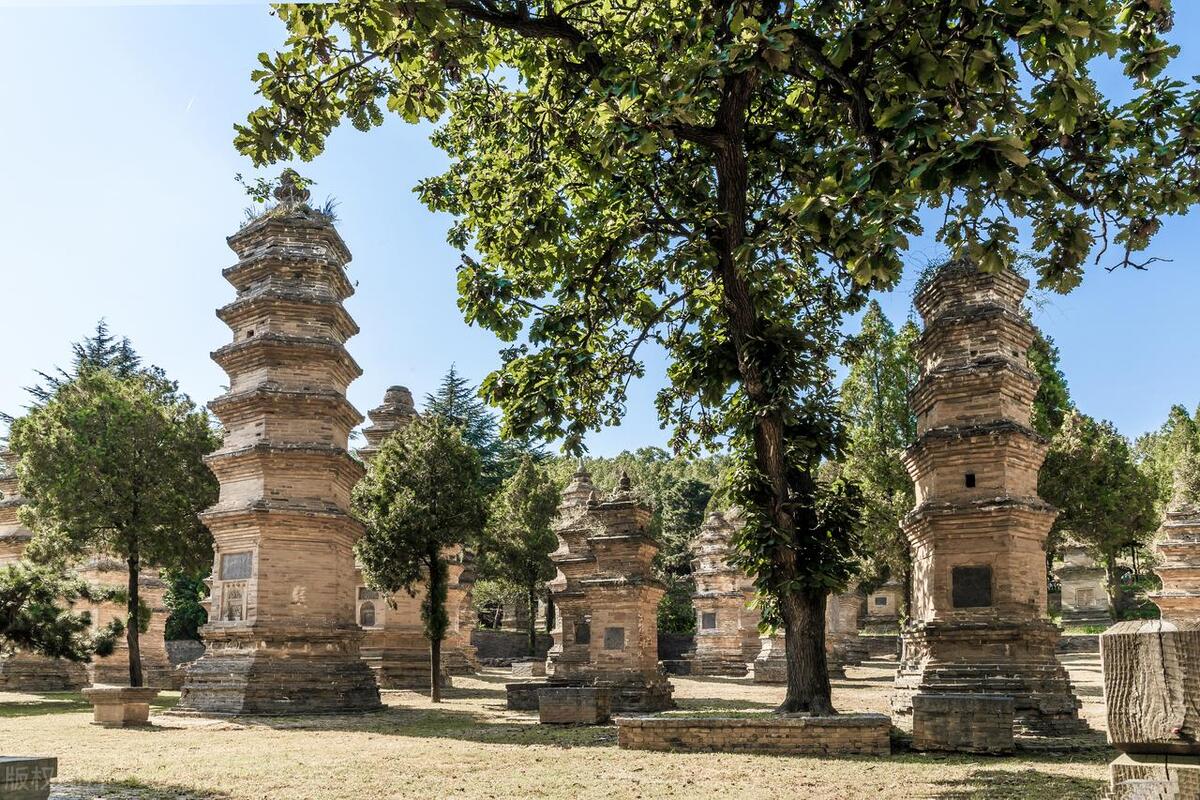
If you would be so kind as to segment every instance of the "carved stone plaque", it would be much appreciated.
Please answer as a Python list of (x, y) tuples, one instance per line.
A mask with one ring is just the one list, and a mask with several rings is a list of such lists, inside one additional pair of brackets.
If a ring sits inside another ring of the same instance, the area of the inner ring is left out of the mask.
[(583, 621), (574, 623), (574, 642), (577, 644), (590, 644), (590, 623), (586, 621)]
[(992, 568), (988, 566), (957, 566), (952, 569), (952, 603), (954, 608), (971, 608), (988, 607), (992, 605)]
[(609, 650), (622, 650), (625, 646), (625, 629), (622, 627), (609, 627), (605, 629), (604, 640), (604, 649)]
[(245, 580), (251, 578), (253, 555), (251, 551), (223, 554), (221, 558), (220, 569), (220, 580)]
[(716, 618), (716, 612), (703, 612), (701, 619), (701, 628), (707, 630), (715, 629), (717, 627)]

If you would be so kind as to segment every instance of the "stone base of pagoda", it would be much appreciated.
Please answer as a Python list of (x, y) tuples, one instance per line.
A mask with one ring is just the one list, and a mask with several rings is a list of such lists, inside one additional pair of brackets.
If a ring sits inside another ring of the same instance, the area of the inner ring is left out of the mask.
[[(411, 647), (401, 646), (362, 650), (362, 659), (372, 669), (380, 689), (428, 691), (431, 683), (429, 645), (425, 637), (418, 637)], [(443, 655), (442, 664), (442, 687), (450, 687), (450, 673), (447, 669), (447, 659)]]
[(734, 654), (724, 653), (695, 653), (690, 660), (690, 675), (705, 676), (744, 677), (749, 673), (749, 661), (743, 653)]
[(357, 631), (294, 633), (290, 637), (274, 639), (270, 634), (249, 629), (245, 638), (226, 633), (216, 637), (202, 630), (208, 643), (206, 654), (188, 665), (180, 700), (174, 712), (204, 715), (275, 715), (348, 713), (379, 710), (382, 706), (374, 674), (360, 655), (357, 643)]
[(1061, 621), (1064, 626), (1080, 627), (1093, 626), (1110, 626), (1113, 621), (1111, 615), (1105, 610), (1090, 609), (1082, 610), (1075, 610), (1063, 609), (1061, 613)]
[[(172, 665), (164, 650), (161, 655), (142, 653), (143, 681), (145, 685), (168, 690), (178, 690), (182, 688), (183, 680), (183, 672)], [(122, 649), (107, 657), (94, 659), (87, 669), (90, 684), (102, 685), (123, 685), (129, 683), (129, 670), (127, 652)]]
[[(87, 686), (90, 682), (85, 665), (29, 653), (19, 652), (0, 658), (0, 691), (17, 692), (40, 692), (71, 691)], [(127, 671), (121, 682), (128, 682)]]
[(1073, 735), (1088, 729), (1079, 717), (1080, 701), (1075, 697), (1067, 672), (1054, 655), (1061, 631), (1048, 621), (1035, 620), (1019, 623), (993, 621), (916, 623), (903, 632), (903, 653), (895, 681), (891, 707), (896, 726), (912, 730), (913, 695), (948, 695), (981, 694), (1010, 696), (1014, 704), (1014, 731), (1018, 734), (1045, 736)]
[[(774, 637), (770, 639), (763, 639), (762, 649), (751, 665), (753, 682), (763, 684), (786, 684), (788, 679), (784, 637)], [(857, 636), (845, 638), (848, 646), (839, 649), (833, 646), (832, 642), (827, 641), (827, 670), (830, 678), (846, 678), (845, 666), (858, 664), (865, 660), (868, 654), (866, 642)]]
[(443, 642), (442, 662), (444, 671), (450, 675), (470, 675), (478, 672), (478, 663), (475, 647), (469, 644), (465, 637), (458, 635), (451, 637), (447, 637)]

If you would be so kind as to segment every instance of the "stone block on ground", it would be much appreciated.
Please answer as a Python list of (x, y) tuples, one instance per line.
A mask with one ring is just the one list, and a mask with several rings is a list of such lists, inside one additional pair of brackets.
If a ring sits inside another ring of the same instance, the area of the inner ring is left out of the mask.
[(547, 681), (527, 681), (521, 682), (509, 683), (505, 685), (506, 693), (506, 706), (508, 710), (523, 711), (537, 711), (539, 707), (538, 700), (538, 691), (548, 686)]
[(82, 689), (82, 694), (93, 706), (94, 713), (93, 724), (109, 727), (125, 727), (148, 724), (149, 714), (149, 703), (161, 692), (158, 688), (144, 687), (95, 686)]
[(793, 755), (857, 755), (888, 756), (891, 751), (890, 739), (891, 719), (885, 715), (866, 713), (830, 716), (768, 715), (752, 718), (706, 717), (623, 716), (614, 718), (618, 728), (618, 746), (625, 749), (677, 752), (758, 752)]
[(40, 756), (0, 756), (0, 798), (7, 800), (46, 800), (49, 795), (51, 779), (57, 775), (57, 758)]
[(1109, 742), (1122, 752), (1200, 755), (1200, 623), (1144, 620), (1117, 623), (1100, 637)]
[(1010, 753), (1014, 751), (1013, 725), (1015, 713), (1014, 697), (1002, 695), (964, 693), (960, 694), (916, 694), (912, 697), (913, 717), (912, 749), (924, 751), (943, 751), (996, 754)]
[(537, 691), (539, 718), (541, 724), (568, 724), (591, 725), (606, 723), (610, 718), (610, 697), (608, 689), (593, 687), (547, 687)]
[(1200, 797), (1200, 758), (1193, 756), (1177, 756), (1162, 754), (1136, 754), (1124, 753), (1110, 764), (1110, 800), (1189, 800)]
[(545, 663), (544, 659), (523, 659), (513, 661), (511, 668), (511, 673), (514, 678), (524, 678), (545, 677), (546, 673)]

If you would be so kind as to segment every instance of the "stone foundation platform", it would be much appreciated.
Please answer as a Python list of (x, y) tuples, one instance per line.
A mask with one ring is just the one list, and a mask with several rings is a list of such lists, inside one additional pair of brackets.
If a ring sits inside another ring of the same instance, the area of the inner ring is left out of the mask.
[(537, 691), (539, 718), (540, 724), (561, 724), (594, 725), (606, 723), (610, 718), (610, 695), (607, 689), (591, 687), (546, 687)]
[(913, 695), (945, 695), (978, 694), (1011, 696), (1014, 702), (1014, 733), (1044, 736), (1067, 736), (1086, 731), (1086, 723), (1077, 716), (1081, 704), (1074, 694), (1067, 672), (1055, 655), (1060, 631), (1047, 621), (1032, 621), (1016, 624), (987, 621), (966, 623), (922, 623), (907, 630), (903, 637), (904, 654), (898, 670), (891, 705), (897, 727), (912, 730)]
[[(10, 656), (0, 658), (0, 691), (25, 692), (42, 692), (69, 691), (81, 688), (90, 683), (85, 665), (29, 653), (17, 652)], [(123, 680), (128, 680), (127, 671)]]
[(376, 681), (369, 667), (355, 654), (340, 652), (302, 652), (282, 654), (266, 650), (213, 648), (188, 666), (180, 701), (172, 713), (191, 713), (205, 715), (275, 715), (348, 713), (379, 710), (382, 706)]
[(827, 717), (809, 716), (764, 716), (760, 718), (617, 717), (618, 745), (624, 749), (683, 752), (759, 752), (795, 755), (859, 755), (890, 756), (890, 718), (881, 714), (847, 714)]
[(913, 697), (913, 749), (921, 751), (941, 751), (998, 754), (1008, 754), (1014, 751), (1013, 725), (1014, 713), (1014, 698), (1000, 695), (968, 694), (925, 695), (919, 694)]
[(511, 673), (514, 678), (537, 678), (546, 676), (545, 660), (527, 660), (523, 659), (513, 661), (511, 665)]

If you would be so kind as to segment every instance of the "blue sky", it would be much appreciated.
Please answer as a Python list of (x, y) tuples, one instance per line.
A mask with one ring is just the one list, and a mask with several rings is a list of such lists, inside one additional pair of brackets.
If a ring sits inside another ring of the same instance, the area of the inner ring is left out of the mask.
[[(5, 252), (0, 258), (1, 344), (0, 410), (19, 411), (35, 370), (69, 362), (69, 346), (104, 316), (115, 332), (129, 336), (147, 360), (163, 367), (199, 402), (219, 395), (226, 376), (207, 356), (229, 338), (213, 311), (233, 297), (219, 271), (234, 260), (223, 239), (237, 229), (248, 201), (233, 175), (255, 173), (231, 146), (232, 125), (256, 105), (248, 75), (257, 53), (280, 45), (283, 29), (263, 5), (189, 5), (88, 8), (8, 7), (0, 1), (0, 26), (10, 34), (0, 53), (0, 154), (0, 226)], [(428, 212), (411, 191), (418, 179), (439, 172), (446, 160), (426, 141), (430, 129), (393, 120), (366, 136), (345, 125), (333, 135), (324, 156), (300, 169), (315, 180), (314, 196), (339, 200), (340, 230), (355, 256), (349, 272), (359, 292), (347, 305), (363, 331), (347, 345), (366, 372), (351, 388), (350, 399), (363, 411), (374, 406), (390, 384), (405, 383), (419, 396), (432, 389), (452, 362), (476, 381), (496, 364), (496, 341), (489, 333), (465, 326), (455, 304), (454, 267), (459, 257), (443, 240), (449, 219)], [(1151, 254), (1174, 260), (1144, 272), (1091, 270), (1082, 287), (1066, 297), (1055, 296), (1036, 316), (1037, 323), (1058, 342), (1074, 399), (1085, 412), (1112, 420), (1130, 436), (1158, 427), (1172, 403), (1200, 403), (1197, 323), (1200, 277), (1192, 262), (1200, 247), (1200, 212), (1168, 223)], [(644, 381), (634, 387), (624, 425), (590, 436), (589, 447), (599, 456), (666, 440), (651, 406), (665, 364), (652, 352)], [(1174, 72), (1182, 78), (1200, 71), (1200, 3), (1178, 2), (1174, 37), (1185, 49)], [(943, 252), (932, 238), (912, 243), (911, 269), (898, 289), (879, 298), (897, 324), (907, 316), (915, 269)], [(1115, 77), (1104, 75), (1103, 85), (1119, 92)]]

